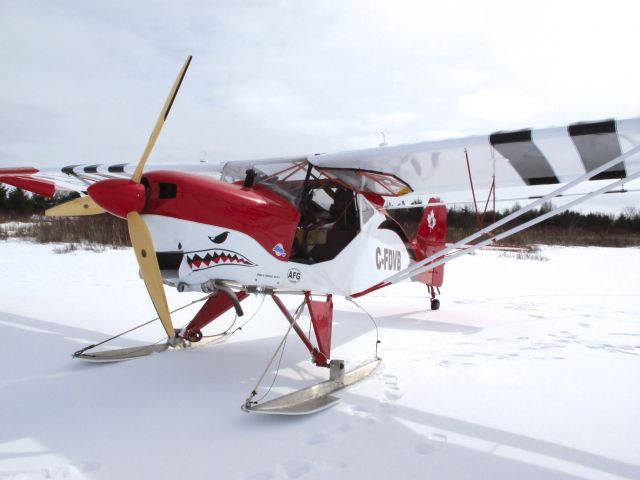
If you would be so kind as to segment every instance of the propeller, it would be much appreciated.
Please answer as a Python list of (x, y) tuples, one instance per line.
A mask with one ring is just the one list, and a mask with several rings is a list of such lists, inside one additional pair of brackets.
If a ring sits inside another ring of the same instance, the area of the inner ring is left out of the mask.
[(87, 188), (88, 195), (54, 207), (44, 212), (50, 216), (91, 215), (106, 212), (126, 219), (131, 241), (142, 276), (153, 304), (171, 342), (175, 338), (176, 334), (171, 318), (165, 293), (161, 273), (151, 235), (141, 214), (146, 202), (146, 189), (141, 183), (144, 168), (168, 115), (192, 58), (189, 56), (180, 71), (171, 89), (131, 179), (108, 179), (97, 182)]
[(105, 213), (105, 210), (101, 207), (89, 196), (83, 196), (45, 210), (45, 216), (85, 216)]
[(192, 57), (190, 55), (187, 59), (174, 83), (161, 112), (157, 120), (141, 158), (135, 170), (131, 180), (137, 183), (140, 183), (143, 170), (150, 153), (153, 148), (166, 119), (172, 106), (178, 91), (191, 61)]
[(173, 326), (164, 290), (163, 283), (155, 251), (150, 233), (142, 217), (138, 212), (132, 211), (127, 216), (128, 227), (131, 240), (142, 276), (152, 301), (164, 328), (170, 339), (175, 337), (175, 330)]

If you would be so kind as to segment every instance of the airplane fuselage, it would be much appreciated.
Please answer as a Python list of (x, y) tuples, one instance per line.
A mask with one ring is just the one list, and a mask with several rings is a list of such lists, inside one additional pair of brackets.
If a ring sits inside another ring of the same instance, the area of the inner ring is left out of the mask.
[[(246, 287), (266, 288), (346, 295), (368, 287), (407, 267), (410, 261), (410, 255), (404, 242), (395, 231), (379, 227), (386, 218), (359, 194), (356, 200), (361, 208), (371, 212), (365, 220), (358, 218), (357, 233), (332, 259), (324, 261), (311, 261), (291, 258), (296, 236), (301, 237), (300, 213), (288, 200), (262, 186), (248, 187), (223, 182), (216, 179), (173, 172), (153, 172), (145, 175), (148, 201), (142, 214), (151, 233), (165, 282), (181, 289), (196, 290), (211, 280), (229, 282)], [(314, 237), (325, 237), (322, 227), (313, 229)]]

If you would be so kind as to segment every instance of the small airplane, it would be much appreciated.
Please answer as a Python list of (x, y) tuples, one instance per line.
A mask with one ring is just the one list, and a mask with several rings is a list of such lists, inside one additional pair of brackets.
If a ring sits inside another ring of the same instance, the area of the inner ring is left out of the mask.
[[(247, 411), (277, 414), (307, 414), (327, 408), (339, 400), (330, 393), (368, 377), (380, 363), (379, 357), (347, 373), (343, 361), (331, 358), (333, 295), (357, 298), (406, 279), (424, 284), (433, 310), (438, 310), (445, 263), (529, 227), (594, 196), (608, 191), (640, 176), (640, 118), (577, 123), (564, 127), (497, 132), (487, 135), (325, 154), (208, 164), (146, 166), (191, 61), (188, 57), (171, 89), (138, 164), (91, 164), (37, 169), (32, 167), (0, 169), (0, 182), (46, 196), (65, 190), (80, 192), (83, 196), (47, 210), (49, 216), (76, 216), (108, 213), (126, 219), (140, 272), (168, 338), (166, 344), (90, 353), (85, 349), (75, 353), (76, 358), (95, 361), (124, 360), (165, 350), (191, 347), (203, 341), (202, 329), (231, 308), (243, 315), (241, 302), (252, 294), (270, 296), (308, 350), (315, 365), (329, 368), (329, 380), (261, 404), (254, 401), (255, 390), (242, 407)], [(495, 197), (496, 186), (529, 188), (541, 185), (554, 186), (553, 190), (508, 216), (455, 243), (446, 244), (447, 206), (437, 196), (470, 189), (475, 196), (474, 179)], [(183, 329), (174, 328), (164, 290), (165, 286), (210, 294), (202, 307)], [(535, 219), (495, 235), (496, 230), (543, 203), (588, 180), (612, 180), (605, 185)], [(427, 202), (403, 208), (389, 208), (386, 199), (408, 195), (432, 196)], [(296, 322), (306, 305), (315, 335), (305, 333)], [(301, 305), (293, 315), (281, 301), (281, 295), (300, 295)]]

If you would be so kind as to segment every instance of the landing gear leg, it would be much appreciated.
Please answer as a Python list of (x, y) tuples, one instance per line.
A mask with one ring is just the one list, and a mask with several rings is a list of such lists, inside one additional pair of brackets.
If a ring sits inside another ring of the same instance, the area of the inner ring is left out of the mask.
[(232, 292), (226, 290), (220, 289), (220, 291), (209, 297), (201, 308), (190, 322), (180, 334), (181, 337), (191, 342), (198, 342), (203, 339), (202, 329), (207, 325), (233, 307), (238, 311), (239, 303), (249, 296), (245, 291), (239, 291), (237, 295)]
[[(374, 372), (382, 360), (377, 358), (349, 372), (345, 371), (345, 362), (341, 360), (329, 360), (330, 356), (333, 310), (332, 298), (329, 294), (325, 301), (312, 300), (310, 292), (305, 292), (305, 301), (308, 307), (318, 346), (314, 346), (308, 337), (297, 324), (297, 320), (302, 310), (303, 304), (293, 317), (279, 298), (274, 293), (270, 294), (276, 304), (291, 325), (290, 329), (287, 333), (292, 329), (296, 332), (311, 354), (313, 362), (320, 367), (329, 367), (329, 380), (312, 385), (302, 389), (262, 403), (254, 402), (253, 398), (257, 395), (257, 385), (241, 407), (242, 411), (284, 415), (302, 415), (314, 413), (330, 407), (340, 399), (330, 394), (349, 386), (366, 378)], [(276, 353), (283, 346), (284, 338)]]

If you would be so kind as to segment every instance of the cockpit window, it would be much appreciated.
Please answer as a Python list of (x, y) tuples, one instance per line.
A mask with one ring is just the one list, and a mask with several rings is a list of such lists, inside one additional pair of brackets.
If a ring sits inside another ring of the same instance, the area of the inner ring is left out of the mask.
[(361, 195), (359, 198), (360, 203), (361, 221), (363, 225), (367, 223), (373, 216), (375, 212), (374, 209), (368, 201)]
[(296, 157), (294, 158), (278, 159), (250, 162), (233, 162), (224, 167), (222, 174), (222, 180), (231, 183), (244, 183), (247, 176), (247, 171), (252, 170), (255, 174), (253, 186), (260, 185), (264, 186), (284, 197), (296, 206), (303, 190), (309, 164), (305, 157)]
[(339, 182), (347, 188), (359, 193), (371, 193), (384, 196), (401, 196), (413, 191), (407, 183), (394, 175), (390, 174), (357, 169), (345, 168), (319, 168), (320, 172), (329, 178)]
[(328, 179), (324, 178), (312, 180), (308, 182), (299, 206), (301, 217), (291, 254), (290, 261), (310, 264), (327, 261), (336, 257), (356, 236), (360, 229), (358, 206), (354, 192)]

